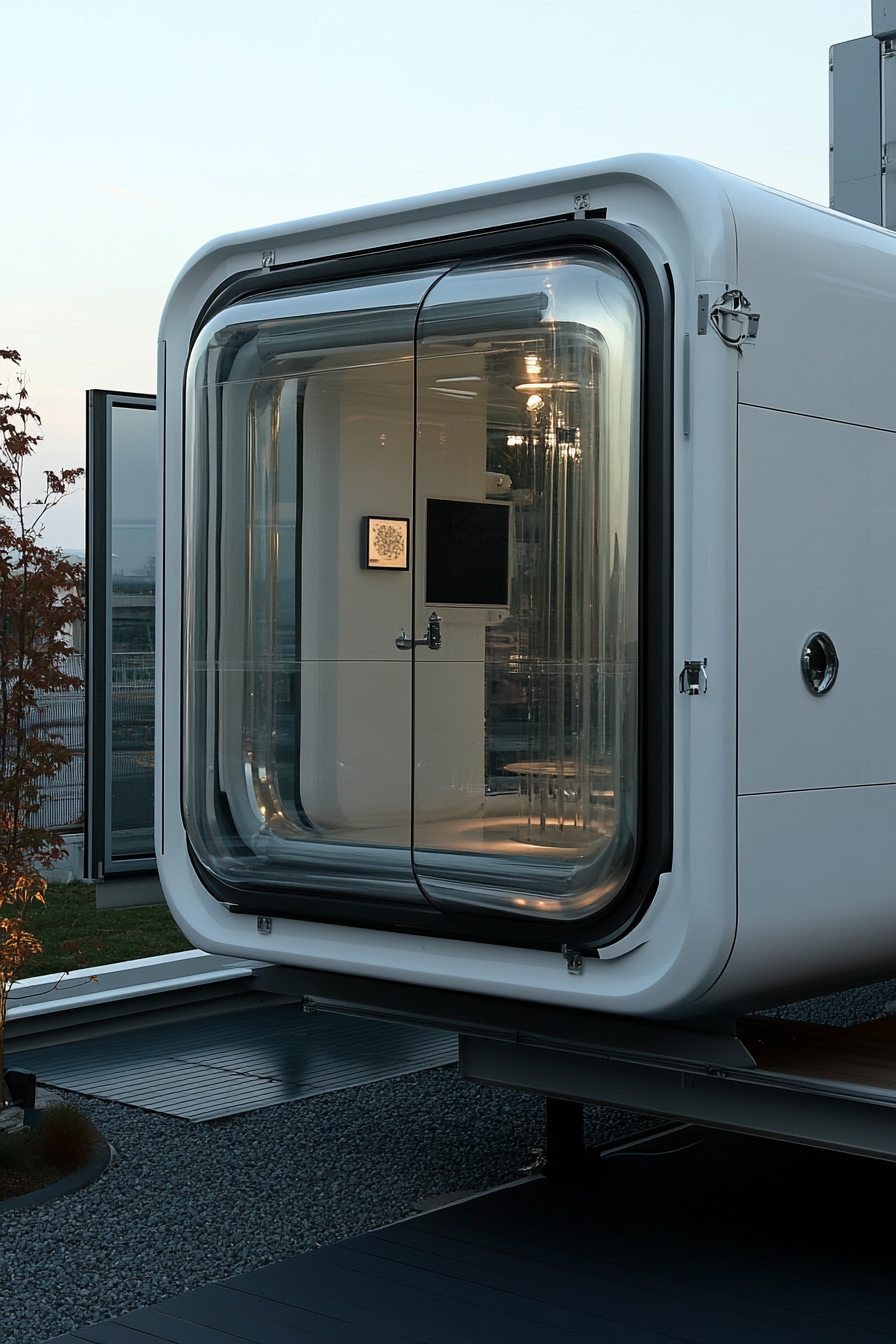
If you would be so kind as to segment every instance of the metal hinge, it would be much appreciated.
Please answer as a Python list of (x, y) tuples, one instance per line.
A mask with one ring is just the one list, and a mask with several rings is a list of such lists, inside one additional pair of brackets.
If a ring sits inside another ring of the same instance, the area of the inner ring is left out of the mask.
[(712, 307), (710, 316), (712, 324), (720, 337), (727, 346), (740, 350), (747, 344), (755, 343), (759, 327), (760, 315), (751, 311), (751, 305), (741, 290), (728, 288)]
[(561, 949), (562, 954), (566, 960), (567, 970), (569, 974), (576, 975), (583, 975), (583, 957), (581, 952), (564, 944)]
[(707, 659), (698, 660), (686, 660), (679, 677), (679, 690), (681, 694), (693, 695), (706, 694), (708, 687), (708, 680), (706, 671)]

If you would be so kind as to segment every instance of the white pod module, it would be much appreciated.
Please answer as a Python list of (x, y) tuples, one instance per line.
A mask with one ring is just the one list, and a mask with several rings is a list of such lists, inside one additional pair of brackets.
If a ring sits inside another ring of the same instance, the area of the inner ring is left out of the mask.
[(156, 833), (161, 879), (177, 920), (198, 947), (311, 970), (601, 1012), (677, 1018), (764, 1004), (885, 973), (896, 961), (896, 238), (883, 230), (682, 159), (636, 156), (225, 237), (201, 250), (176, 280), (161, 326), (164, 591)]

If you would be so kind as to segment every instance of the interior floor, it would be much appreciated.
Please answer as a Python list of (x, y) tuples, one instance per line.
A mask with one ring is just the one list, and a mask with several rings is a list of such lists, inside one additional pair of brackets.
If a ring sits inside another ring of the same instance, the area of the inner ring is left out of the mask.
[[(562, 827), (552, 818), (541, 828), (538, 817), (530, 821), (518, 814), (451, 818), (417, 823), (414, 829), (414, 845), (419, 849), (456, 853), (471, 852), (511, 855), (516, 854), (530, 860), (540, 852), (556, 861), (558, 849), (572, 862), (594, 856), (596, 843), (609, 840), (613, 833), (613, 824), (597, 815), (586, 829), (570, 820)], [(289, 831), (282, 827), (280, 837), (288, 843), (325, 839), (337, 845), (358, 845), (409, 848), (409, 836), (407, 823), (388, 826), (342, 829), (319, 836), (312, 832)]]
[(774, 1073), (816, 1078), (896, 1092), (896, 1017), (889, 1017), (845, 1028), (756, 1016), (738, 1019), (737, 1035), (753, 1056), (759, 1068)]

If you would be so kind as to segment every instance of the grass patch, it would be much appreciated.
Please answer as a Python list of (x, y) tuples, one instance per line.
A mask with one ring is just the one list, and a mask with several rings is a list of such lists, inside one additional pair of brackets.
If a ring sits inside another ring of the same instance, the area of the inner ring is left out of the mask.
[(27, 926), (43, 945), (43, 954), (32, 959), (23, 967), (20, 978), (82, 969), (91, 966), (189, 950), (192, 946), (183, 935), (165, 905), (97, 912), (95, 886), (78, 881), (67, 884), (49, 884), (46, 893), (46, 907), (32, 906)]

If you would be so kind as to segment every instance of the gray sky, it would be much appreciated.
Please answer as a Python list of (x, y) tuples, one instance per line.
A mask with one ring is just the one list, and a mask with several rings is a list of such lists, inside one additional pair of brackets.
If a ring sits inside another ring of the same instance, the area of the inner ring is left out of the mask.
[[(636, 151), (684, 154), (827, 204), (828, 47), (870, 31), (870, 0), (462, 0), (271, 0), (254, 5), (227, 0), (4, 1), (0, 7), (0, 117), (5, 159), (0, 209), (0, 344), (20, 349), (45, 430), (44, 465), (75, 465), (83, 461), (85, 388), (154, 391), (156, 329), (166, 293), (189, 255), (211, 237), (238, 229)], [(83, 497), (60, 508), (47, 537), (63, 547), (83, 545)]]

